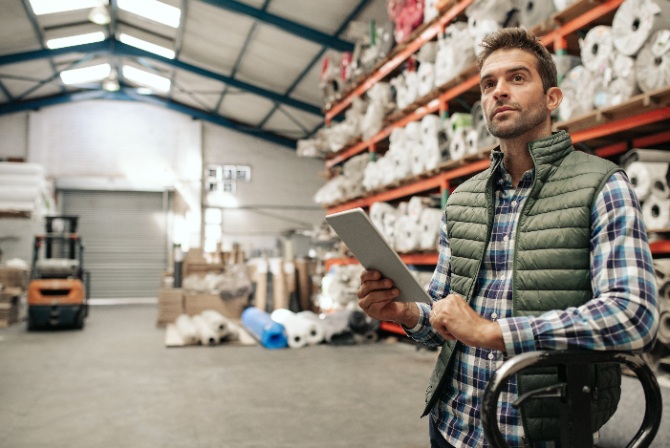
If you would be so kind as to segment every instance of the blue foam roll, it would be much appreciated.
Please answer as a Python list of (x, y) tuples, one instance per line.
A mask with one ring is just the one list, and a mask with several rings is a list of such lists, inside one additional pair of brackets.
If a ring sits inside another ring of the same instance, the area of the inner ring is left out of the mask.
[(261, 343), (265, 347), (269, 349), (276, 349), (288, 347), (284, 326), (272, 320), (270, 314), (254, 307), (249, 307), (244, 310), (241, 317), (243, 326), (249, 330)]

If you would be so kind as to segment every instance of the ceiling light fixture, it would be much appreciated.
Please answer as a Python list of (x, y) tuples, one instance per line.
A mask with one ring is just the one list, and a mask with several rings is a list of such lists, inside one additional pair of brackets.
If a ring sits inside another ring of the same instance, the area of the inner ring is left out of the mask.
[(107, 63), (81, 68), (63, 71), (60, 75), (62, 82), (67, 85), (85, 84), (87, 83), (101, 81), (110, 76), (111, 70), (111, 65)]
[(105, 91), (112, 92), (116, 92), (120, 90), (120, 85), (118, 81), (116, 71), (111, 71), (109, 75), (102, 83), (102, 87)]
[(66, 47), (104, 41), (106, 35), (101, 31), (98, 32), (96, 32), (58, 38), (50, 39), (46, 41), (47, 48), (52, 49), (64, 48)]
[(89, 12), (88, 19), (92, 22), (99, 25), (108, 25), (111, 21), (111, 17), (109, 12), (106, 6), (100, 5), (95, 7)]
[(174, 28), (178, 28), (181, 20), (181, 9), (155, 0), (117, 0), (118, 8), (145, 18)]
[(124, 33), (120, 33), (119, 37), (119, 41), (128, 45), (153, 53), (164, 57), (170, 59), (174, 59), (175, 55), (174, 51), (169, 49), (152, 43), (129, 35)]
[(30, 0), (30, 4), (35, 15), (42, 15), (66, 12), (103, 6), (108, 4), (108, 0), (60, 0), (56, 1), (52, 0)]

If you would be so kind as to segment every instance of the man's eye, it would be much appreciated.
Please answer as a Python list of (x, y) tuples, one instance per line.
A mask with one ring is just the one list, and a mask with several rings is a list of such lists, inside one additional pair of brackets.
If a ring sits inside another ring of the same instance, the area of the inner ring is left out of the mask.
[(515, 75), (513, 79), (518, 82), (523, 81), (523, 79), (524, 79), (522, 75), (516, 74), (518, 75)]
[(493, 83), (491, 82), (485, 82), (482, 86), (483, 89), (486, 90), (487, 90), (493, 87)]

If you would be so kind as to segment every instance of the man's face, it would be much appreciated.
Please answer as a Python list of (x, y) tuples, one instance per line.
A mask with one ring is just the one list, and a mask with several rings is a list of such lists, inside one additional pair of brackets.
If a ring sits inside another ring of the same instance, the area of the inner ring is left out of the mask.
[(481, 99), (489, 131), (495, 136), (502, 139), (511, 139), (539, 129), (544, 125), (551, 111), (547, 106), (547, 100), (538, 70), (535, 56), (529, 52), (517, 49), (496, 50), (484, 61), (480, 74)]

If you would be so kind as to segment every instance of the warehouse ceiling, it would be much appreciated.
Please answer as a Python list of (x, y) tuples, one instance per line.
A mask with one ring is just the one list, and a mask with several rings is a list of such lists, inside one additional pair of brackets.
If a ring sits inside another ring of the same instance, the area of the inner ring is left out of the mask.
[[(319, 76), (324, 56), (354, 49), (349, 22), (387, 21), (384, 0), (159, 0), (0, 0), (0, 115), (41, 108), (74, 101), (104, 99), (148, 102), (292, 148), (296, 140), (308, 137), (323, 124)], [(54, 12), (53, 7), (71, 3), (79, 3), (77, 10)], [(72, 43), (62, 39), (82, 35), (87, 36), (88, 43)], [(89, 81), (72, 78), (78, 74), (89, 76)]]

